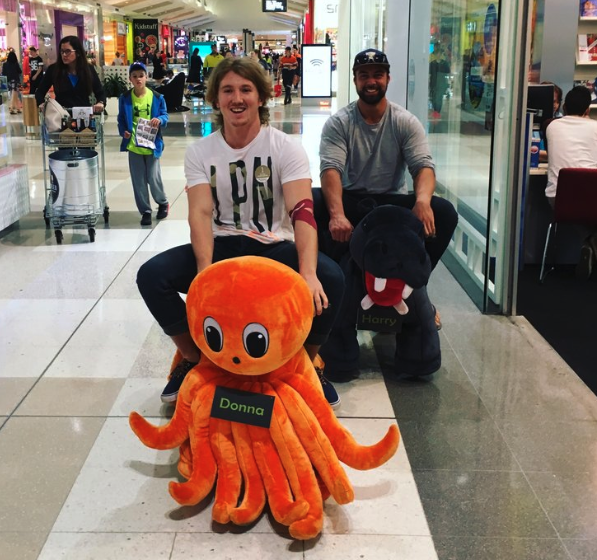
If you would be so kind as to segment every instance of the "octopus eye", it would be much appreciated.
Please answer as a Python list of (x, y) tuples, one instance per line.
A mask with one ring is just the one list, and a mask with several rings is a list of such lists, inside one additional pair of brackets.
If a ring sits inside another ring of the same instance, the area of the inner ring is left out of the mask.
[(204, 335), (208, 345), (213, 352), (220, 352), (223, 347), (223, 335), (222, 330), (220, 326), (216, 320), (211, 317), (206, 317), (203, 324), (204, 331)]
[(243, 343), (246, 351), (252, 358), (259, 358), (265, 355), (268, 349), (269, 343), (269, 335), (267, 330), (263, 325), (256, 323), (251, 323), (244, 328), (243, 335)]

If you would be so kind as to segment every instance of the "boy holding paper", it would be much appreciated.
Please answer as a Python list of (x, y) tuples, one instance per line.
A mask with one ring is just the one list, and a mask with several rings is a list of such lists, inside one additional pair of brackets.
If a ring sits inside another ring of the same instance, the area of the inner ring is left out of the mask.
[(152, 212), (149, 195), (149, 190), (154, 200), (158, 205), (157, 220), (167, 218), (169, 207), (162, 181), (159, 160), (164, 148), (161, 128), (167, 125), (168, 117), (165, 101), (162, 95), (146, 87), (147, 69), (142, 62), (134, 62), (129, 69), (129, 79), (133, 85), (132, 89), (119, 97), (118, 128), (123, 139), (120, 151), (128, 151), (129, 166), (136, 204), (142, 216), (141, 226), (150, 226), (152, 222)]

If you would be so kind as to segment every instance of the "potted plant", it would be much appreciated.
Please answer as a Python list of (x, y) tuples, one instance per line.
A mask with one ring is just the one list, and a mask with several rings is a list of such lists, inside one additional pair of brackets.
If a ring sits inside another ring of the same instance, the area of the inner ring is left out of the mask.
[(115, 74), (111, 75), (107, 75), (104, 79), (103, 85), (107, 97), (118, 97), (124, 93), (129, 90), (129, 85), (120, 75)]

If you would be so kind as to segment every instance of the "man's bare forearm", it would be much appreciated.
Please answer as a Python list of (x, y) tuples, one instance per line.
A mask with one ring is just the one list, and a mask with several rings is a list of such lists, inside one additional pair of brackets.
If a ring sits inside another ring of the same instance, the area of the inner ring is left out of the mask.
[(436, 183), (434, 170), (430, 168), (423, 168), (418, 173), (413, 182), (415, 194), (417, 202), (430, 203), (435, 190)]
[(343, 190), (340, 174), (336, 169), (326, 169), (321, 176), (321, 186), (326, 205), (331, 218), (344, 216), (344, 210), (342, 198)]
[(191, 232), (191, 242), (193, 250), (197, 263), (198, 272), (200, 272), (212, 263), (213, 257), (214, 240), (212, 226), (212, 219), (213, 201), (209, 185), (199, 185), (188, 189), (189, 215), (188, 220)]
[(197, 217), (189, 221), (191, 228), (191, 242), (196, 259), (198, 272), (200, 272), (212, 263), (213, 257), (214, 240), (210, 216), (207, 220)]
[(316, 273), (318, 254), (318, 244), (317, 231), (309, 224), (301, 220), (297, 220), (294, 225), (295, 241), (298, 256), (299, 266), (299, 273), (304, 276)]

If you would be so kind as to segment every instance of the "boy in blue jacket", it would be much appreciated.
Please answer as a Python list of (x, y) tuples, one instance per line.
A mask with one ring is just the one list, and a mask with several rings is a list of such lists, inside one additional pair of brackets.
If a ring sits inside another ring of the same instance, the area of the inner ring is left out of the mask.
[[(130, 172), (136, 204), (142, 216), (141, 226), (150, 226), (152, 222), (152, 212), (149, 195), (149, 190), (154, 200), (158, 205), (158, 211), (156, 216), (158, 220), (166, 218), (169, 210), (169, 205), (164, 191), (159, 160), (164, 148), (164, 144), (160, 128), (167, 126), (168, 116), (165, 101), (162, 95), (146, 87), (147, 75), (146, 66), (140, 62), (134, 62), (129, 69), (129, 78), (134, 87), (119, 98), (118, 128), (120, 134), (123, 138), (120, 151), (128, 151)], [(154, 141), (155, 148), (150, 148), (139, 145), (136, 135), (139, 119), (145, 119), (149, 121), (152, 128), (158, 128), (157, 136)]]

